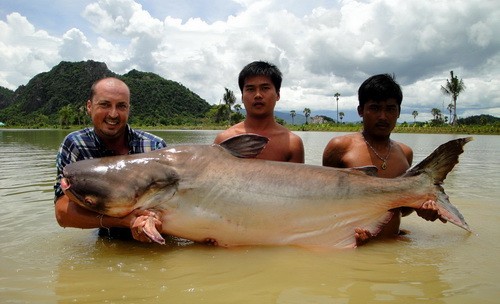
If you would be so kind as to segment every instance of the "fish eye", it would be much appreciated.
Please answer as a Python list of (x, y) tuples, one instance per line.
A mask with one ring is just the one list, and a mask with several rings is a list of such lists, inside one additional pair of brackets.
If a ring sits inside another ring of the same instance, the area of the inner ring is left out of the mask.
[(89, 207), (95, 207), (96, 203), (89, 197), (85, 197), (84, 201), (85, 205), (87, 205)]

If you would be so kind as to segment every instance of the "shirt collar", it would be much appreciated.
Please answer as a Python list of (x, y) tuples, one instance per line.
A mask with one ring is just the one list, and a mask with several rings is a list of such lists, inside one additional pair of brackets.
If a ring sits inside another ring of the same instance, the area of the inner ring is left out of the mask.
[[(99, 150), (104, 152), (105, 156), (109, 156), (116, 155), (113, 151), (108, 149), (104, 143), (101, 140), (95, 131), (95, 127), (90, 127), (90, 132), (95, 141), (97, 146)], [(131, 144), (134, 137), (134, 134), (132, 129), (127, 123), (125, 133), (127, 144), (128, 144), (129, 154), (131, 153), (131, 149), (132, 145)]]

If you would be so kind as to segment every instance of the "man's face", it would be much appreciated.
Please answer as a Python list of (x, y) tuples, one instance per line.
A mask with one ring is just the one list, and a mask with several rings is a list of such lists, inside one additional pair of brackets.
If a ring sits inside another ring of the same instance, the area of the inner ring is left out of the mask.
[(128, 88), (124, 83), (114, 79), (110, 79), (108, 80), (103, 80), (96, 85), (93, 100), (87, 101), (87, 110), (92, 120), (96, 132), (102, 139), (116, 139), (124, 134), (128, 120), (130, 109), (130, 93)]
[(271, 80), (271, 78), (266, 76), (253, 76), (245, 79), (245, 82), (243, 87), (242, 96), (243, 103), (248, 114), (253, 115), (268, 115), (273, 113), (277, 101), (279, 100), (280, 96)]
[(395, 126), (400, 113), (400, 108), (395, 98), (391, 98), (383, 101), (375, 101), (371, 100), (365, 103), (363, 107), (358, 106), (358, 113), (363, 118), (364, 131), (377, 135), (390, 135)]

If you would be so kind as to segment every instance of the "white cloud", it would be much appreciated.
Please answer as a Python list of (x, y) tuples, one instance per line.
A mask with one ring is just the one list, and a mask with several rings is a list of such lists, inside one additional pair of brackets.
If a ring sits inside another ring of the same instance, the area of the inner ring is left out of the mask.
[(64, 33), (62, 43), (59, 49), (59, 54), (62, 60), (69, 61), (80, 61), (89, 58), (90, 53), (91, 49), (91, 44), (87, 40), (84, 34), (79, 30), (74, 28)]
[(6, 16), (6, 22), (0, 21), (0, 52), (2, 55), (0, 58), (0, 69), (2, 72), (1, 85), (9, 88), (14, 89), (21, 84), (25, 83), (36, 74), (48, 70), (54, 65), (58, 63), (57, 48), (60, 43), (60, 39), (51, 36), (46, 32), (42, 30), (36, 30), (32, 24), (24, 17), (18, 13), (12, 13)]
[(114, 34), (121, 35), (129, 25), (131, 19), (136, 11), (140, 11), (142, 7), (141, 5), (132, 0), (101, 0), (87, 5), (82, 15), (93, 25), (96, 32), (104, 34)]
[[(84, 8), (81, 14), (87, 25), (61, 24), (63, 35), (52, 34), (33, 25), (38, 23), (25, 17), (22, 10), (10, 13), (0, 18), (0, 85), (13, 88), (25, 83), (36, 74), (48, 70), (61, 60), (82, 60), (91, 59), (104, 62), (115, 72), (124, 73), (133, 68), (156, 73), (164, 77), (181, 83), (211, 103), (217, 103), (227, 86), (239, 96), (237, 76), (242, 67), (252, 60), (267, 60), (279, 65), (284, 75), (283, 87), (277, 109), (285, 111), (294, 110), (300, 112), (306, 107), (314, 111), (334, 109), (333, 93), (340, 92), (342, 111), (355, 110), (357, 103), (356, 93), (360, 83), (369, 76), (379, 73), (395, 73), (397, 79), (403, 87), (404, 96), (402, 118), (412, 122), (411, 112), (415, 109), (419, 111), (418, 121), (433, 107), (441, 107), (449, 102), (439, 89), (445, 82), (451, 69), (464, 81), (468, 89), (459, 97), (458, 108), (463, 114), (498, 113), (500, 106), (499, 78), (500, 64), (500, 37), (494, 33), (500, 26), (500, 8), (492, 1), (456, 0), (451, 5), (449, 1), (401, 1), (383, 0), (363, 1), (347, 0), (338, 2), (330, 0), (292, 1), (265, 0), (255, 1), (238, 0), (190, 1), (184, 2), (175, 0), (162, 6), (151, 0), (89, 0), (84, 7), (81, 0), (78, 4)], [(42, 8), (39, 14), (51, 14), (50, 7)]]
[(492, 39), (493, 35), (493, 31), (491, 28), (481, 21), (478, 22), (472, 25), (468, 32), (469, 39), (471, 42), (476, 44), (481, 47), (487, 47), (490, 43)]

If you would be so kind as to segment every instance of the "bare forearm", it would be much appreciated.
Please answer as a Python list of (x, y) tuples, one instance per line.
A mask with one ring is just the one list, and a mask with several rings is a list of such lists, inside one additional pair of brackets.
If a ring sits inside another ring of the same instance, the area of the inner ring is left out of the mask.
[(152, 242), (148, 235), (143, 232), (152, 216), (157, 229), (161, 229), (162, 222), (157, 218), (153, 212), (145, 210), (135, 210), (126, 216), (121, 218), (111, 217), (93, 212), (81, 207), (75, 203), (71, 202), (65, 194), (57, 200), (55, 206), (55, 216), (60, 226), (86, 229), (91, 228), (109, 228), (113, 227), (130, 228), (134, 239), (143, 242)]
[(121, 227), (130, 228), (131, 223), (121, 218), (117, 218), (105, 216), (102, 216), (94, 212), (85, 209), (72, 202), (70, 202), (67, 196), (63, 196), (58, 199), (55, 205), (55, 214), (57, 221), (61, 227), (70, 227), (86, 229), (90, 228), (109, 227)]

